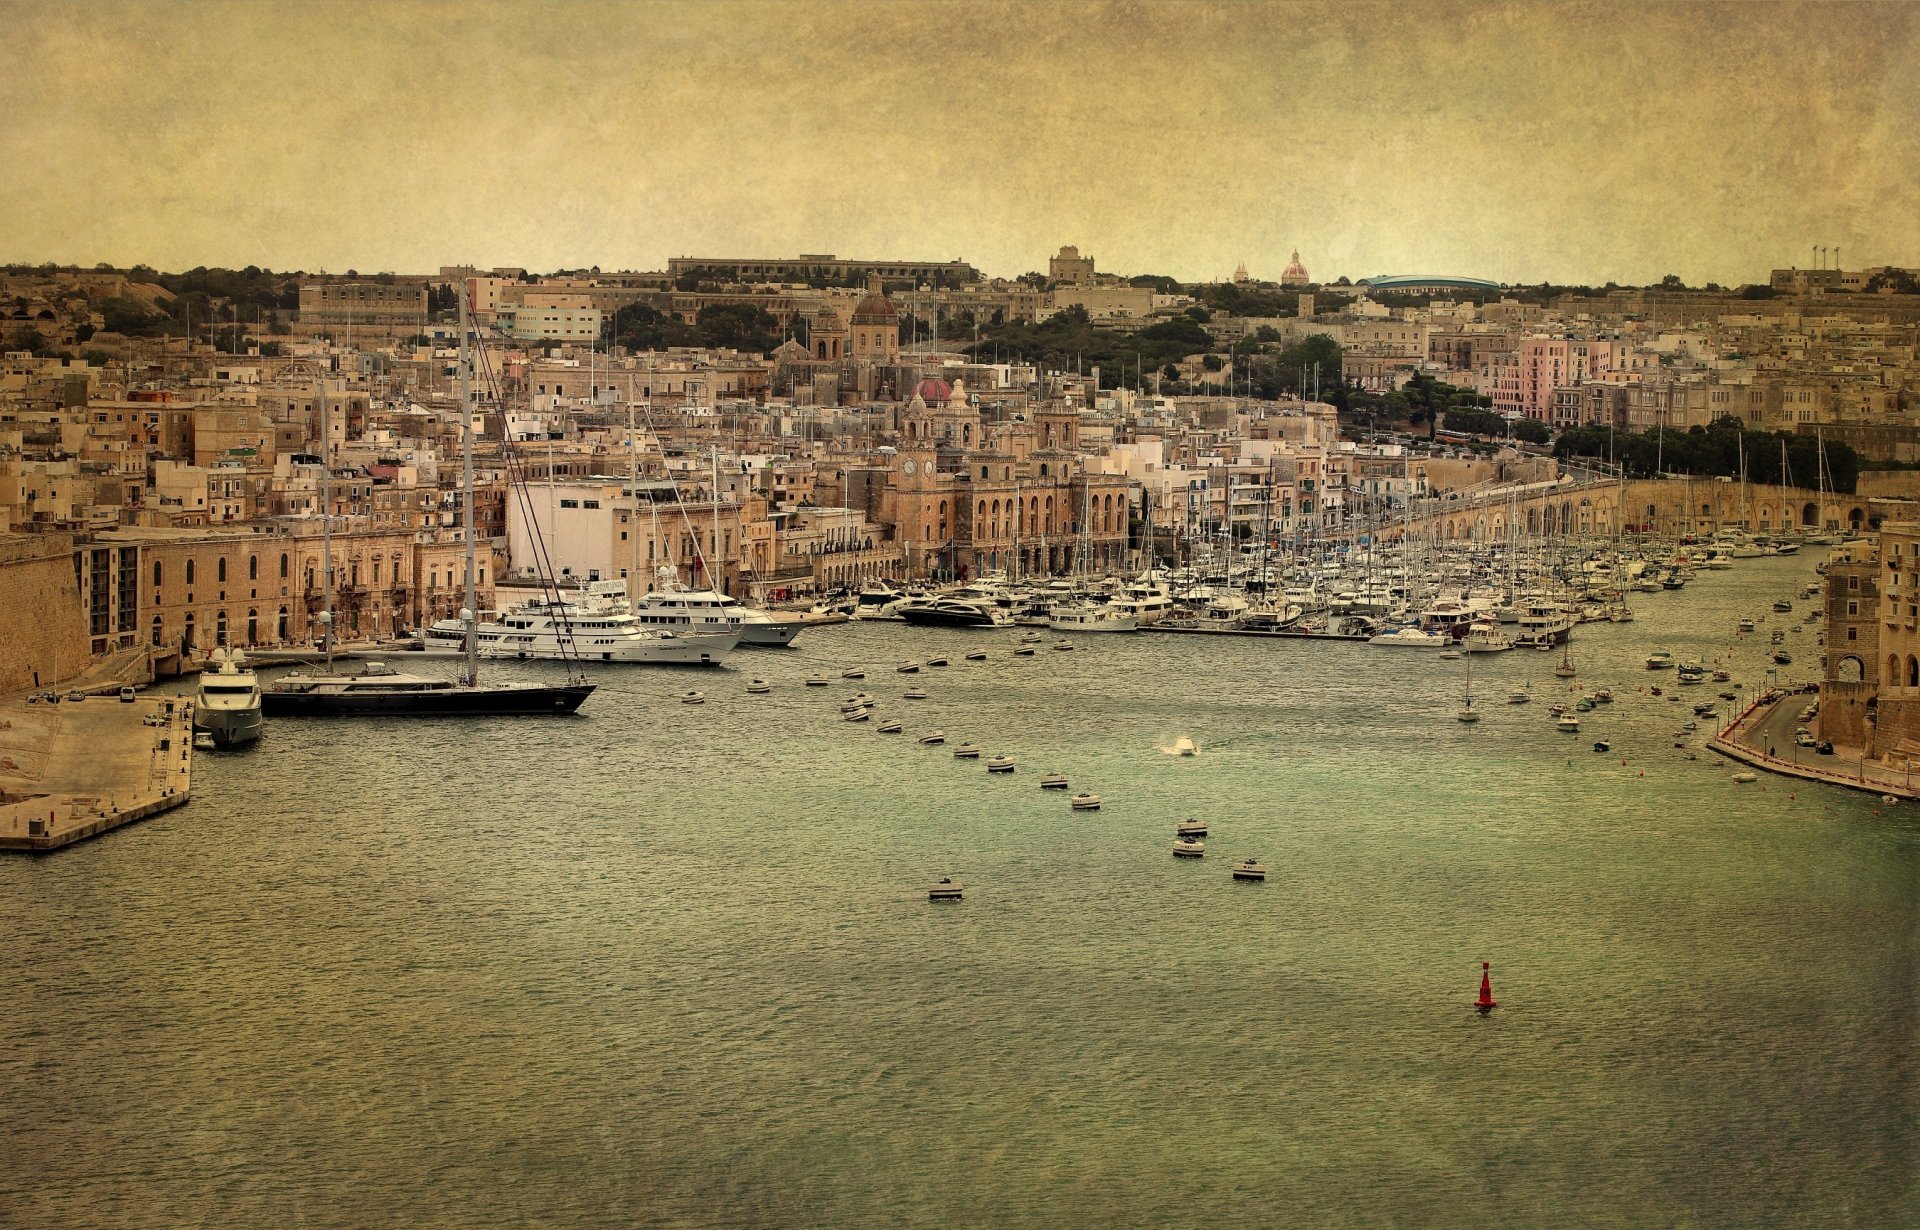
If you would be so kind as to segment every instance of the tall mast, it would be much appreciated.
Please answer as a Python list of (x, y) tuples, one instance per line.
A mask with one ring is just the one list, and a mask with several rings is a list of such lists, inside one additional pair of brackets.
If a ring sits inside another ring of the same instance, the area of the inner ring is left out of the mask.
[(459, 390), (462, 425), (463, 457), (463, 522), (465, 542), (465, 606), (461, 613), (465, 633), (466, 685), (477, 686), (477, 606), (474, 498), (475, 483), (473, 450), (472, 407), (468, 366), (469, 348), (467, 302), (462, 292), (459, 309), (460, 344), (459, 349)]
[(331, 580), (332, 564), (330, 540), (330, 460), (329, 423), (323, 377), (316, 377), (316, 386), (320, 407), (320, 444), (322, 463), (320, 483), (320, 507), (322, 522), (323, 556), (323, 609), (319, 617), (320, 622), (326, 673), (331, 674), (333, 647), (332, 625), (333, 619), (332, 605), (333, 591)]

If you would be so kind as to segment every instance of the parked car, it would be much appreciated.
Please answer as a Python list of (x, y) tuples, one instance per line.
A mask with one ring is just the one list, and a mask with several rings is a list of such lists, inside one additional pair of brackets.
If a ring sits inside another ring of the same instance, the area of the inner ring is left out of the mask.
[(123, 703), (133, 703), (136, 699), (136, 688), (130, 685), (126, 685), (119, 689), (119, 700)]
[(1821, 741), (1816, 744), (1815, 749), (1818, 755), (1830, 755), (1834, 754), (1833, 744), (1829, 741)]
[(1808, 733), (1802, 732), (1795, 735), (1795, 745), (1802, 747), (1812, 747), (1816, 745), (1816, 740)]
[(83, 690), (77, 689), (73, 689), (67, 693), (66, 699), (71, 702), (79, 702), (84, 700), (87, 694)]

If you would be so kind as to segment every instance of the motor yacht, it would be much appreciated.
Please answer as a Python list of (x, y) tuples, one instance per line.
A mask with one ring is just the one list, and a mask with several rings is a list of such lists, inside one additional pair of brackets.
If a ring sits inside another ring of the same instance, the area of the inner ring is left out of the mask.
[(215, 648), (209, 659), (208, 668), (201, 675), (194, 716), (195, 727), (208, 733), (216, 747), (236, 746), (259, 739), (264, 726), (262, 695), (257, 676), (247, 665), (240, 650), (229, 647)]

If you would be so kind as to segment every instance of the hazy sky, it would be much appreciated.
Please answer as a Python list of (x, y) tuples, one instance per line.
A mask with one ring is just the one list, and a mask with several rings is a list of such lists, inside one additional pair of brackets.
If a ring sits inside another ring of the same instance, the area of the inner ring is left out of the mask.
[(1435, 271), (1530, 281), (1762, 280), (1772, 265), (1812, 263), (1812, 244), (1839, 246), (1844, 265), (1920, 263), (1920, 8), (1903, 4), (1298, 4), (440, 3), (0, 3), (0, 259), (417, 272), (455, 263), (655, 269), (675, 255), (961, 258), (1006, 277), (1040, 267), (1059, 244), (1075, 243), (1107, 270), (1219, 278), (1243, 260), (1256, 276), (1276, 277), (1295, 246), (1316, 277)]

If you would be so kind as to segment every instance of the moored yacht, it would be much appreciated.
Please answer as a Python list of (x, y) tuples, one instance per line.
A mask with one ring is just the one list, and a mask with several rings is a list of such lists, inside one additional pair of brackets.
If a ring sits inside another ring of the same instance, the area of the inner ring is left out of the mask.
[(901, 617), (910, 624), (930, 626), (976, 628), (1008, 627), (1012, 619), (1005, 611), (984, 602), (942, 597), (931, 601), (902, 608)]
[[(487, 659), (553, 660), (665, 665), (718, 665), (741, 640), (740, 629), (695, 624), (690, 620), (677, 628), (657, 624), (645, 625), (626, 607), (624, 581), (592, 582), (581, 602), (550, 598), (534, 598), (492, 619), (482, 619), (473, 630), (476, 656)], [(460, 619), (442, 619), (424, 630), (416, 651), (435, 656), (459, 656), (465, 654), (467, 629)]]
[(1054, 607), (1049, 618), (1049, 628), (1058, 631), (1089, 632), (1135, 632), (1139, 627), (1136, 615), (1113, 609), (1110, 605), (1088, 603), (1066, 607)]
[(565, 714), (575, 712), (593, 690), (591, 683), (537, 686), (462, 684), (447, 679), (396, 672), (389, 664), (373, 660), (354, 673), (297, 672), (281, 677), (261, 692), (264, 713), (294, 716), (413, 716)]
[(246, 666), (244, 657), (237, 648), (223, 647), (214, 650), (209, 660), (209, 668), (201, 677), (194, 717), (195, 726), (209, 734), (216, 747), (234, 746), (258, 739), (264, 726), (261, 692), (256, 674)]

